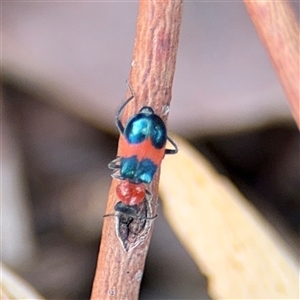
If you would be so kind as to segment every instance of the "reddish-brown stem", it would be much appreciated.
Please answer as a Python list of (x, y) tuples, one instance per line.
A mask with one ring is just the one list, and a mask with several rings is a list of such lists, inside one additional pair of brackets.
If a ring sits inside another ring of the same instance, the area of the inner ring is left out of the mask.
[[(166, 117), (163, 110), (170, 105), (172, 84), (174, 75), (179, 34), (182, 12), (182, 1), (172, 0), (157, 1), (153, 0), (141, 0), (140, 3), (132, 64), (129, 81), (135, 95), (134, 100), (126, 108), (123, 119), (125, 121), (142, 107), (146, 105), (151, 106), (166, 122)], [(107, 217), (104, 221), (101, 244), (91, 298), (100, 300), (111, 299), (137, 299), (147, 253), (153, 228), (151, 227), (146, 239), (134, 249), (128, 252), (124, 250), (116, 235), (115, 217)], [(118, 200), (115, 193), (118, 180), (113, 180), (110, 190), (106, 213), (110, 214), (114, 212), (114, 205)], [(153, 210), (157, 201), (158, 179), (159, 173), (158, 171), (149, 189), (153, 196)], [(123, 142), (119, 141), (118, 156), (122, 155)]]
[(299, 98), (300, 100), (299, 88), (299, 28), (294, 14), (288, 2), (287, 1), (253, 0), (244, 0), (245, 5), (251, 18), (262, 41), (267, 50), (284, 89), (291, 108), (292, 113), (299, 127), (300, 127), (299, 110)]

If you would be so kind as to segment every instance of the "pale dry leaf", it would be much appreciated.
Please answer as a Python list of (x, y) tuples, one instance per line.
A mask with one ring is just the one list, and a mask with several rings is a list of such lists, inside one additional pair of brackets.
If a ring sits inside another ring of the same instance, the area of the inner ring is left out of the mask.
[(299, 299), (299, 285), (296, 265), (290, 253), (275, 231), (258, 212), (239, 192), (227, 178), (217, 173), (206, 159), (180, 138), (174, 138), (180, 151), (176, 156), (164, 158), (160, 182), (160, 189), (165, 215), (175, 233), (192, 257), (200, 269), (208, 277), (208, 287), (211, 297), (215, 299)]

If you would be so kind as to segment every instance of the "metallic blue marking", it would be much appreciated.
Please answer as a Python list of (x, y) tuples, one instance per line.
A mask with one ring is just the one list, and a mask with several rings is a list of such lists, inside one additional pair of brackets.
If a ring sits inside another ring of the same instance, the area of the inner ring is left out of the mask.
[(128, 158), (121, 158), (120, 171), (120, 173), (121, 177), (125, 178), (132, 182), (137, 183), (147, 183), (147, 184), (151, 182), (155, 173), (157, 169), (157, 166), (149, 159), (144, 159), (140, 161), (138, 161), (137, 156), (132, 156)]
[(137, 171), (137, 176), (139, 179), (141, 181), (145, 183), (150, 183), (152, 180), (155, 173), (157, 169), (157, 166), (149, 159), (143, 159), (140, 163), (138, 168)]
[(160, 149), (164, 147), (166, 143), (167, 138), (167, 134), (166, 127), (162, 119), (158, 115), (154, 114), (152, 109), (149, 107), (145, 107), (141, 109), (141, 112), (132, 117), (128, 122), (125, 127), (124, 134), (126, 138), (130, 144), (138, 144), (142, 142), (149, 137), (150, 137), (152, 144), (156, 149)]

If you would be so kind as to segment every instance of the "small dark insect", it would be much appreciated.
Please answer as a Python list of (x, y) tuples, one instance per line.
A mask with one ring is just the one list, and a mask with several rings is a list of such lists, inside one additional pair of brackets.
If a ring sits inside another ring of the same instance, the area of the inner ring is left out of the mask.
[(144, 241), (147, 235), (150, 228), (151, 222), (156, 218), (156, 214), (154, 217), (151, 205), (151, 194), (147, 192), (147, 196), (138, 204), (131, 205), (127, 205), (120, 201), (116, 203), (114, 209), (116, 214), (108, 214), (103, 217), (116, 216), (116, 232), (118, 237), (121, 242), (123, 247), (126, 252), (130, 251)]

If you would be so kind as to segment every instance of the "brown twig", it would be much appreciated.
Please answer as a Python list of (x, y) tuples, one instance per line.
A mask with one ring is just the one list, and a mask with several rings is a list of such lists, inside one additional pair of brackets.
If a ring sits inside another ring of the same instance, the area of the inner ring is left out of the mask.
[(291, 108), (292, 113), (300, 129), (299, 108), (299, 98), (300, 100), (299, 88), (299, 28), (294, 14), (288, 2), (286, 1), (270, 1), (244, 0), (245, 5), (251, 18), (262, 41), (267, 50), (284, 89)]
[[(171, 0), (159, 1), (150, 0), (146, 1), (141, 0), (140, 2), (132, 65), (130, 75), (129, 82), (135, 94), (135, 99), (128, 106), (125, 111), (123, 121), (138, 111), (142, 107), (149, 104), (166, 122), (166, 117), (162, 111), (171, 104), (171, 91), (174, 73), (182, 11), (182, 1)], [(125, 252), (117, 237), (115, 227), (115, 217), (108, 217), (104, 221), (101, 244), (92, 292), (91, 299), (137, 299), (145, 261), (153, 229), (151, 225), (145, 240), (131, 251)], [(115, 191), (118, 180), (113, 180), (109, 195), (106, 214), (114, 213), (114, 206), (117, 201)], [(158, 181), (159, 173), (158, 171), (149, 189), (153, 196), (153, 210), (157, 201)], [(120, 141), (117, 155), (122, 155), (122, 144)]]

